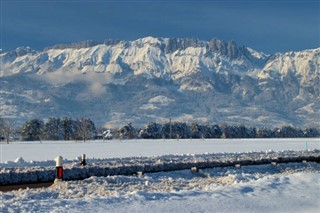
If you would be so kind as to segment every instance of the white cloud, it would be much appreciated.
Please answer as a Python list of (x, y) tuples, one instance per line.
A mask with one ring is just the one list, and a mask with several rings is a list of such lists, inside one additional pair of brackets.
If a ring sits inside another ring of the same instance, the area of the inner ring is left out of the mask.
[(97, 96), (100, 95), (104, 94), (106, 92), (106, 88), (101, 84), (99, 82), (95, 82), (91, 84), (90, 87), (90, 91), (92, 94)]

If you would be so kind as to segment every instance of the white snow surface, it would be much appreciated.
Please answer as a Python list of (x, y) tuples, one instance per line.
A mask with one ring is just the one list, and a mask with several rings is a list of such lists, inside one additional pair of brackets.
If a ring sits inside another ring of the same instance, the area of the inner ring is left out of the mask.
[[(7, 192), (0, 192), (0, 204), (1, 212), (316, 212), (320, 211), (320, 168), (319, 164), (311, 162), (273, 165), (245, 166), (238, 168), (232, 167), (204, 169), (197, 173), (186, 170), (145, 174), (141, 176), (123, 176), (93, 177), (80, 181), (65, 181), (59, 182), (47, 188), (18, 190)], [(302, 138), (304, 139), (277, 139), (189, 140), (144, 140), (110, 141), (70, 142), (14, 142), (10, 144), (1, 144), (1, 166), (28, 166), (31, 161), (43, 162), (43, 166), (58, 155), (60, 155), (67, 159), (73, 159), (84, 153), (93, 161), (98, 158), (106, 158), (125, 157), (135, 159), (134, 155), (147, 157), (173, 154), (190, 155), (209, 153), (215, 153), (222, 156), (232, 153), (251, 152), (267, 152), (287, 150), (303, 151), (307, 149), (319, 149), (320, 143), (319, 139)]]
[(65, 159), (72, 160), (76, 159), (83, 154), (86, 154), (87, 158), (96, 158), (94, 159), (105, 158), (132, 157), (148, 157), (164, 155), (181, 154), (224, 153), (234, 152), (271, 151), (293, 150), (297, 151), (309, 149), (320, 149), (320, 138), (277, 138), (275, 139), (189, 139), (171, 140), (167, 139), (151, 140), (146, 139), (140, 140), (115, 140), (105, 141), (99, 140), (83, 142), (81, 141), (61, 141), (25, 142), (13, 142), (9, 144), (2, 143), (0, 146), (1, 152), (1, 164), (12, 163), (20, 157), (25, 161), (43, 161), (52, 160), (59, 155)]
[(219, 168), (202, 170), (200, 174), (193, 174), (187, 170), (172, 172), (163, 172), (139, 176), (127, 176), (93, 177), (80, 181), (58, 182), (48, 188), (34, 189), (29, 189), (0, 193), (1, 205), (2, 212), (318, 212), (320, 205), (319, 199), (320, 191), (319, 180), (320, 176), (318, 163), (310, 163), (305, 165), (297, 164), (280, 165), (276, 167), (271, 165), (255, 166), (248, 166), (240, 168)]

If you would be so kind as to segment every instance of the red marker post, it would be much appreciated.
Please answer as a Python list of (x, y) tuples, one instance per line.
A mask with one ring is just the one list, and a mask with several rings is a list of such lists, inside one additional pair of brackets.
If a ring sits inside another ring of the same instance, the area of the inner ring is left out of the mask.
[(59, 181), (60, 179), (60, 182), (63, 178), (63, 165), (62, 167), (63, 162), (63, 158), (60, 156), (59, 156), (55, 158), (56, 164), (56, 176), (55, 181)]

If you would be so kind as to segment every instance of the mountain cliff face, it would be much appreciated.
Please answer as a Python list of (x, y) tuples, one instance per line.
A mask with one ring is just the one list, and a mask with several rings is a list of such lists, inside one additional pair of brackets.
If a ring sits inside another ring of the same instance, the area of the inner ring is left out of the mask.
[(246, 47), (238, 47), (234, 41), (225, 42), (217, 39), (208, 41), (186, 38), (175, 39), (147, 37), (133, 41), (84, 42), (68, 45), (56, 45), (41, 52), (25, 48), (19, 48), (13, 51), (0, 54), (1, 66), (0, 115), (22, 122), (33, 117), (45, 118), (51, 116), (90, 117), (100, 125), (105, 124), (115, 126), (131, 122), (138, 125), (153, 121), (166, 122), (171, 118), (176, 121), (207, 123), (219, 123), (223, 122), (250, 125), (280, 126), (287, 124), (299, 126), (314, 126), (320, 124), (319, 81), (320, 47), (317, 49), (268, 55)]

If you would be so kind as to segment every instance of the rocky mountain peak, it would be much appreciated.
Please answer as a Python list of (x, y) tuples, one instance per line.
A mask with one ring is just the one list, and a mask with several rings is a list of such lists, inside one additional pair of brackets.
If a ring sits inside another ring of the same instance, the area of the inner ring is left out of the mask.
[[(319, 77), (320, 49), (275, 54), (271, 56), (247, 47), (239, 46), (233, 41), (226, 42), (215, 38), (209, 41), (204, 41), (194, 38), (161, 38), (148, 37), (131, 41), (109, 40), (102, 42), (86, 41), (69, 45), (62, 45), (36, 52), (27, 47), (0, 54), (2, 66), (0, 72), (1, 80), (0, 105), (1, 103), (0, 115), (22, 119), (30, 118), (35, 115), (42, 117), (69, 115), (75, 117), (90, 116), (99, 123), (109, 122), (114, 124), (127, 121), (145, 123), (153, 121), (163, 121), (170, 117), (183, 121), (212, 122), (226, 122), (248, 124), (266, 124), (280, 126), (284, 124), (302, 125), (319, 124), (320, 109), (319, 92)], [(154, 102), (160, 98), (167, 101)]]

